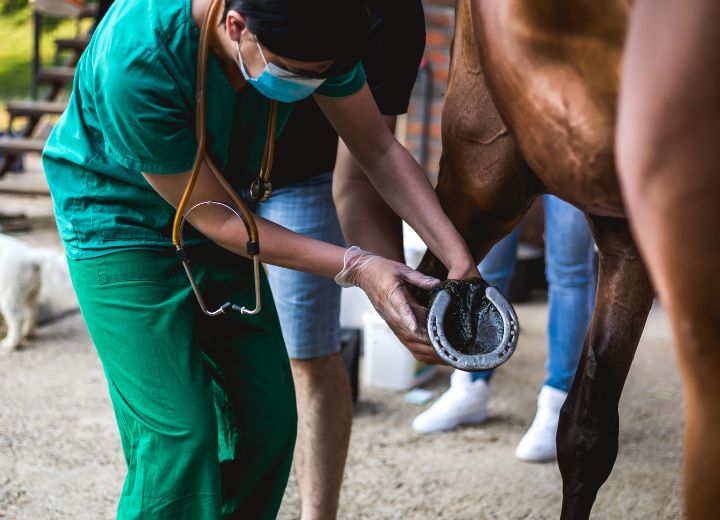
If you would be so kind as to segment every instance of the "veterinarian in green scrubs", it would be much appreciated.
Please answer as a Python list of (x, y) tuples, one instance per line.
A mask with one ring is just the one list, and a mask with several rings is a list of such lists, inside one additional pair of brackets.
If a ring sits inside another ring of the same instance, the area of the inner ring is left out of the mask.
[[(265, 277), (261, 278), (264, 309), (255, 317), (233, 313), (212, 318), (202, 314), (170, 240), (173, 216), (188, 179), (197, 147), (195, 128), (196, 66), (200, 24), (209, 0), (126, 0), (116, 2), (98, 27), (78, 65), (69, 106), (50, 136), (43, 157), (59, 228), (84, 317), (107, 377), (128, 468), (117, 517), (158, 519), (275, 518), (282, 497), (292, 458), (296, 424), (293, 384), (278, 321)], [(444, 214), (419, 166), (389, 133), (365, 84), (363, 68), (357, 62), (365, 28), (360, 1), (305, 0), (300, 11), (293, 0), (225, 0), (225, 9), (212, 28), (207, 77), (207, 111), (208, 151), (235, 189), (242, 190), (259, 168), (267, 128), (268, 98), (290, 102), (312, 94), (390, 205), (419, 232), (456, 279), (476, 272), (466, 246)], [(412, 284), (429, 289), (436, 281), (398, 264), (355, 248), (347, 249), (299, 236), (258, 217), (262, 261), (330, 277), (345, 285), (359, 285), (394, 329), (418, 356), (432, 356), (405, 287)], [(246, 258), (247, 233), (242, 223), (215, 209), (195, 212), (184, 240), (203, 296), (214, 307), (228, 301), (251, 305), (254, 299), (252, 265)], [(229, 199), (206, 168), (202, 169), (190, 203)], [(279, 103), (278, 132), (286, 119), (292, 104)]]

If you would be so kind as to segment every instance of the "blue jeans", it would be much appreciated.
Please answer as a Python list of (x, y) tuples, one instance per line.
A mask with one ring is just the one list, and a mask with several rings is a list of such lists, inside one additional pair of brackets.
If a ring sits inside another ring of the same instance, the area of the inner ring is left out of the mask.
[[(328, 355), (341, 350), (339, 317), (340, 313), (341, 288), (331, 279), (266, 264), (266, 270), (272, 291), (289, 357), (293, 359), (306, 359)], [(300, 234), (323, 241), (343, 246), (344, 242), (332, 196), (332, 172), (313, 177), (306, 181), (275, 190), (268, 200), (259, 204), (257, 212), (260, 216)]]
[[(545, 233), (545, 247), (546, 277), (549, 285), (548, 354), (546, 365), (547, 376), (544, 384), (568, 392), (574, 376), (594, 307), (596, 284), (595, 257), (593, 241), (583, 214), (573, 206), (554, 196), (546, 195), (544, 199), (546, 224)], [(487, 282), (507, 294), (510, 278), (514, 268), (519, 235), (519, 227), (495, 245), (479, 266), (482, 275)], [(489, 379), (493, 371), (473, 372), (472, 380)]]

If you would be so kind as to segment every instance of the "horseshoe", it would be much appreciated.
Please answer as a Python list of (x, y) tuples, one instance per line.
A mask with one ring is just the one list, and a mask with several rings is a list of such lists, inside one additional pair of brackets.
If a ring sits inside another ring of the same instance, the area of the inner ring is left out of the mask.
[[(512, 306), (496, 287), (489, 286), (483, 281), (478, 279), (467, 281), (449, 281), (442, 284), (438, 291), (434, 292), (427, 316), (427, 327), (431, 342), (438, 355), (451, 366), (466, 371), (476, 371), (493, 369), (507, 361), (515, 351), (519, 332), (517, 316)], [(463, 318), (467, 318), (465, 325), (466, 334), (468, 324), (472, 326), (472, 337), (461, 340), (459, 330), (462, 325), (456, 321)], [(462, 305), (468, 303), (468, 297), (472, 302), (472, 308), (468, 310), (473, 316), (462, 317)], [(479, 294), (483, 294), (480, 302), (477, 301)], [(479, 292), (484, 285), (484, 292)]]

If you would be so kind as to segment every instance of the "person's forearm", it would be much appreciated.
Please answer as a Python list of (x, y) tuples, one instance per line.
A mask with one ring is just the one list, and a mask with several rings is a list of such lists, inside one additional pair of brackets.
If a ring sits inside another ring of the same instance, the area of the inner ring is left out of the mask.
[[(299, 235), (269, 221), (255, 216), (260, 241), (260, 260), (267, 263), (331, 278), (342, 270), (345, 248), (340, 247)], [(239, 255), (247, 256), (247, 248), (248, 234), (242, 220), (226, 209), (215, 205), (200, 206), (188, 216), (189, 223), (206, 236), (223, 247)], [(163, 175), (143, 174), (151, 186), (170, 204), (177, 207), (190, 177), (190, 172), (173, 175)], [(203, 201), (218, 201), (233, 205), (228, 195), (209, 171), (203, 166), (187, 207), (190, 208)]]
[[(339, 140), (337, 158), (333, 176), (333, 196), (343, 234), (348, 244), (357, 246), (380, 255), (404, 263), (402, 221), (377, 192), (342, 140)], [(391, 130), (394, 126), (395, 116), (385, 116), (385, 120)]]
[[(345, 248), (306, 237), (288, 230), (268, 220), (255, 216), (260, 242), (260, 260), (266, 263), (331, 278), (342, 270)], [(217, 222), (193, 222), (194, 226), (201, 230), (209, 238), (228, 250), (243, 256), (247, 256), (246, 244), (247, 234), (243, 223), (236, 217), (226, 218), (218, 227)]]
[(342, 98), (330, 98), (316, 95), (316, 100), (370, 180), (379, 193), (392, 209), (417, 232), (430, 249), (447, 268), (453, 277), (466, 277), (478, 274), (466, 244), (442, 209), (433, 189), (421, 168), (408, 152), (398, 143), (386, 126), (366, 85), (355, 94)]
[[(452, 223), (442, 209), (433, 188), (422, 170), (414, 159), (397, 141), (393, 142), (377, 160), (364, 166), (369, 179), (391, 208), (417, 232), (430, 249), (451, 272), (453, 276), (461, 276), (475, 272), (475, 266), (466, 244)], [(388, 165), (392, 165), (392, 174), (388, 175)]]

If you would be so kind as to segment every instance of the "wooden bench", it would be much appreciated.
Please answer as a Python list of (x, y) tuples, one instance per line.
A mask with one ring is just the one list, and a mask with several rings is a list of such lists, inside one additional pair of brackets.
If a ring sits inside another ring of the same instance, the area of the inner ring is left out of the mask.
[(22, 116), (36, 116), (38, 117), (46, 114), (51, 115), (59, 115), (66, 109), (67, 103), (63, 102), (41, 101), (12, 101), (7, 103), (6, 109), (8, 112), (11, 118)]
[(75, 38), (60, 38), (55, 40), (56, 47), (58, 51), (69, 50), (81, 52), (85, 50), (88, 45), (90, 40), (90, 36), (82, 36)]
[[(33, 61), (34, 78), (33, 85), (33, 97), (37, 96), (37, 82), (45, 82), (46, 86), (40, 96), (40, 101), (9, 103), (8, 108), (11, 125), (14, 117), (22, 116), (27, 120), (22, 128), (15, 131), (15, 137), (0, 138), (0, 179), (23, 153), (34, 152), (41, 152), (45, 144), (44, 140), (32, 138), (37, 125), (46, 114), (58, 115), (65, 109), (65, 103), (57, 103), (53, 101), (62, 89), (66, 88), (74, 80), (75, 66), (81, 54), (89, 43), (90, 35), (86, 35), (73, 38), (61, 38), (56, 40), (56, 59), (60, 60), (60, 52), (65, 51), (65, 56), (60, 62), (61, 66), (46, 67), (38, 70), (39, 64), (39, 39), (40, 15), (35, 14), (34, 18), (35, 32), (35, 57)], [(85, 18), (94, 18), (97, 13), (96, 5), (90, 5), (83, 9), (76, 18), (79, 20)]]
[(15, 156), (26, 153), (41, 153), (47, 140), (44, 139), (20, 138), (14, 137), (0, 137), (0, 153), (1, 153), (7, 156)]
[(95, 17), (97, 13), (97, 9), (96, 5), (86, 5), (85, 7), (81, 9), (80, 13), (78, 15), (78, 19), (87, 18), (93, 18)]
[(64, 84), (72, 82), (75, 72), (75, 66), (54, 66), (52, 67), (44, 67), (38, 71), (38, 80), (41, 81), (60, 84)]

